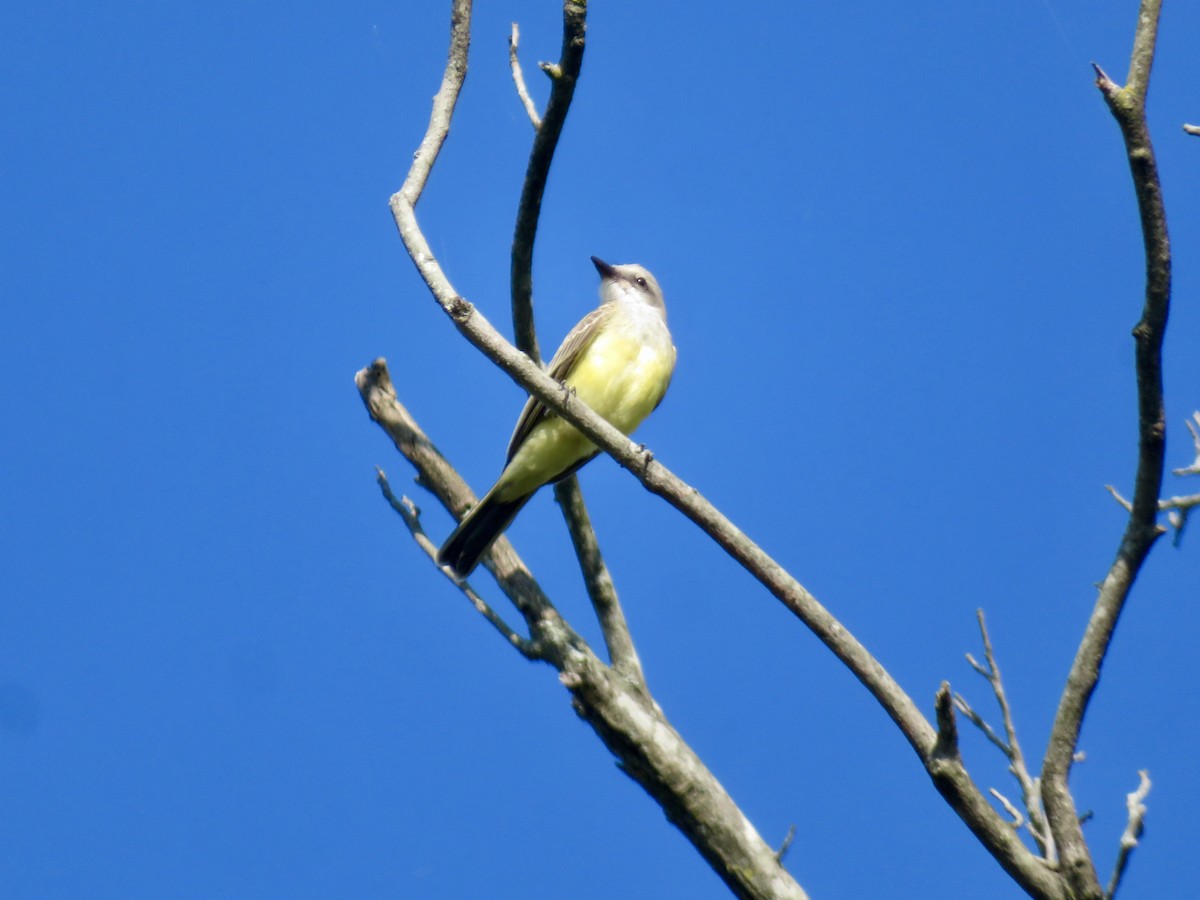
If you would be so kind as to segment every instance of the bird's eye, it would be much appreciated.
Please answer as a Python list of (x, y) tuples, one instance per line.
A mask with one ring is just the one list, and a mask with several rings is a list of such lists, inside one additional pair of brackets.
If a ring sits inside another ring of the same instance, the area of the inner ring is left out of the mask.
[(635, 279), (637, 285), (643, 288), (648, 288), (648, 283), (644, 277), (639, 277)]

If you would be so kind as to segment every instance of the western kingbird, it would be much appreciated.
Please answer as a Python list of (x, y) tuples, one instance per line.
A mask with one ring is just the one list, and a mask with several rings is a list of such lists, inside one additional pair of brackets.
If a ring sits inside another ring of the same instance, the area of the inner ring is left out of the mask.
[[(670, 382), (677, 355), (666, 322), (666, 312), (661, 290), (653, 275), (640, 265), (612, 266), (592, 256), (601, 278), (599, 307), (581, 320), (568, 334), (548, 365), (547, 374), (628, 436), (660, 403)], [(469, 511), (438, 552), (438, 561), (465, 577), (476, 567), (480, 558), (540, 487), (567, 477), (598, 454), (598, 448), (580, 432), (531, 395), (520, 414), (508, 448), (505, 468), (488, 493)]]

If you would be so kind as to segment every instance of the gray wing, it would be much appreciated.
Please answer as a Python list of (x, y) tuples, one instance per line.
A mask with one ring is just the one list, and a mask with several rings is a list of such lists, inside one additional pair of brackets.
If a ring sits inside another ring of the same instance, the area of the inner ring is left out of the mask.
[[(611, 307), (607, 303), (594, 310), (582, 319), (568, 335), (553, 356), (547, 368), (547, 374), (556, 381), (563, 382), (570, 373), (582, 353), (596, 337), (600, 324), (611, 314)], [(519, 417), (508, 447), (506, 463), (511, 461), (516, 452), (537, 424), (552, 413), (535, 397), (530, 395)]]

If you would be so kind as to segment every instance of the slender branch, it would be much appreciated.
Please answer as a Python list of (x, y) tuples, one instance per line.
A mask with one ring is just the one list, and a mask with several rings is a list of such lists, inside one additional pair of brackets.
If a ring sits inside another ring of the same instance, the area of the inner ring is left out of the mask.
[[(669, 724), (655, 704), (625, 678), (599, 661), (584, 642), (567, 626), (522, 567), (509, 573), (511, 546), (502, 538), (493, 548), (488, 564), (505, 590), (523, 587), (529, 594), (514, 600), (529, 624), (531, 635), (573, 696), (573, 705), (621, 762), (623, 769), (660, 803), (670, 821), (676, 824), (738, 897), (806, 900), (806, 896), (714, 777)], [(449, 126), (451, 113), (465, 74), (471, 4), (468, 0), (453, 0), (449, 59), (441, 88), (435, 99), (429, 127), (402, 187), (389, 203), (404, 245), (433, 296), (468, 339), (503, 368), (526, 388), (561, 413), (561, 389), (528, 357), (511, 347), (469, 303), (458, 296), (432, 253), (416, 219), (415, 207)], [(445, 473), (438, 467), (445, 462), (413, 421), (398, 421), (394, 391), (381, 359), (355, 377), (372, 417), (386, 426), (399, 448), (418, 467), (419, 482), (449, 489), (437, 496), (451, 509), (460, 510), (472, 497), (453, 469)], [(614, 428), (577, 402), (565, 416), (577, 426), (580, 414), (590, 416), (591, 428)], [(563, 16), (582, 18), (583, 7), (567, 2)], [(606, 433), (607, 443), (630, 442), (618, 433)]]
[[(564, 5), (562, 59), (550, 72), (555, 82), (548, 105), (544, 128), (526, 91), (517, 56), (518, 29), (514, 22), (510, 39), (510, 62), (517, 87), (537, 132), (532, 146), (516, 222), (512, 251), (511, 301), (516, 346), (537, 362), (539, 357), (532, 303), (532, 258), (543, 194), (561, 130), (573, 98), (574, 86), (580, 72), (585, 44), (586, 6), (568, 1)], [(580, 562), (585, 586), (597, 614), (612, 663), (619, 672), (644, 687), (644, 676), (610, 574), (604, 564), (577, 479), (573, 476), (555, 486), (555, 496), (563, 512), (568, 531)]]
[(1195, 474), (1200, 474), (1200, 411), (1193, 412), (1192, 420), (1186, 420), (1185, 423), (1193, 439), (1195, 458), (1193, 462), (1185, 467), (1173, 469), (1173, 474), (1177, 476), (1183, 476)]
[[(805, 900), (806, 895), (781, 865), (775, 852), (761, 837), (714, 776), (678, 734), (642, 688), (617, 670), (604, 665), (550, 604), (509, 547), (500, 552), (493, 547), (491, 565), (499, 583), (521, 611), (536, 637), (525, 645), (535, 658), (547, 661), (560, 672), (560, 681), (571, 691), (576, 712), (589, 723), (620, 762), (621, 767), (652, 796), (739, 898)], [(394, 395), (384, 362), (379, 359), (355, 378), (371, 417), (381, 425), (418, 472), (418, 482), (426, 486), (450, 509), (470, 493)], [(488, 620), (520, 651), (521, 640), (497, 624), (498, 616)], [(422, 533), (418, 542), (433, 559), (434, 547)], [(452, 578), (480, 608), (481, 601), (464, 583)], [(393, 504), (413, 527), (402, 502)]]
[(1011, 827), (1016, 831), (1020, 829), (1025, 823), (1025, 818), (1019, 809), (998, 790), (994, 788), (989, 788), (989, 792), (1004, 808), (1012, 818)]
[[(1192, 511), (1200, 506), (1200, 494), (1182, 496), (1174, 496), (1158, 500), (1158, 510), (1167, 514), (1168, 522), (1174, 532), (1172, 542), (1174, 546), (1179, 546)], [(1190, 475), (1200, 474), (1200, 410), (1193, 413), (1192, 420), (1184, 420), (1193, 440), (1195, 459), (1189, 465), (1171, 470), (1173, 475), (1182, 477)], [(1127, 511), (1132, 510), (1132, 503), (1124, 498), (1112, 485), (1105, 486), (1112, 495)]]
[(552, 78), (552, 87), (545, 113), (538, 127), (528, 163), (519, 204), (513, 240), (510, 285), (515, 344), (535, 361), (540, 360), (533, 319), (532, 282), (532, 264), (534, 244), (544, 191), (553, 157), (571, 102), (582, 65), (586, 27), (586, 3), (573, 0), (563, 0), (563, 39), (559, 63), (554, 67), (542, 67)]
[(1200, 494), (1186, 496), (1174, 496), (1160, 501), (1160, 508), (1167, 511), (1168, 522), (1174, 531), (1172, 542), (1174, 546), (1179, 546), (1192, 511), (1200, 506)]
[(936, 733), (914, 703), (878, 661), (793, 577), (726, 518), (695, 489), (667, 470), (644, 446), (639, 446), (547, 376), (531, 359), (511, 346), (474, 306), (457, 293), (432, 253), (417, 223), (413, 206), (417, 197), (403, 189), (391, 198), (391, 206), (402, 240), (436, 301), (450, 317), (461, 334), (526, 390), (572, 424), (649, 488), (698, 525), (790, 610), (840, 659), (872, 694), (903, 733), (926, 768), (940, 793), (1000, 864), (1027, 891), (1046, 898), (1062, 897), (1060, 881), (1019, 840), (965, 771), (960, 761), (933, 755)]
[[(444, 575), (456, 584), (480, 614), (512, 645), (528, 660), (542, 659), (540, 647), (534, 642), (518, 634), (464, 581), (455, 577), (449, 567), (440, 567)], [(394, 494), (383, 470), (377, 467), (377, 481), (385, 498), (393, 509), (400, 515), (417, 544), (431, 560), (436, 561), (438, 548), (426, 535), (419, 521), (419, 510), (409, 497), (397, 498)]]
[[(411, 208), (415, 206), (422, 192), (448, 132), (456, 103), (466, 76), (470, 39), (470, 27), (472, 0), (452, 0), (451, 33), (447, 64), (440, 87), (434, 98), (430, 120), (425, 134), (416, 152), (400, 191), (392, 197), (391, 204), (394, 211), (399, 198)], [(409, 224), (416, 231), (404, 239), (407, 247), (410, 239), (421, 237), (414, 220)], [(431, 256), (425, 244), (424, 253)]]
[(1009, 756), (1011, 750), (1008, 744), (995, 731), (986, 720), (970, 706), (969, 702), (960, 694), (956, 692), (953, 697), (955, 706), (985, 737), (991, 743), (1001, 751), (1005, 756)]
[(1120, 839), (1118, 856), (1105, 893), (1106, 900), (1113, 900), (1119, 888), (1133, 851), (1138, 845), (1144, 830), (1144, 821), (1147, 809), (1143, 802), (1150, 790), (1151, 784), (1147, 770), (1139, 770), (1139, 786), (1135, 791), (1127, 794), (1127, 808), (1128, 816), (1127, 825)]
[(612, 666), (619, 673), (644, 689), (646, 684), (642, 667), (620, 604), (615, 586), (601, 553), (576, 476), (572, 476), (555, 486), (555, 497), (561, 508), (583, 573), (586, 588), (599, 622)]
[(776, 859), (782, 862), (790, 848), (794, 839), (796, 832), (796, 824), (791, 824), (779, 849), (776, 853)]
[(989, 683), (1001, 712), (1005, 736), (1003, 740), (967, 705), (965, 700), (956, 695), (956, 703), (964, 713), (1009, 760), (1009, 769), (1021, 790), (1029, 829), (1042, 855), (1047, 861), (1054, 862), (1057, 857), (1053, 837), (1049, 830), (1042, 805), (1038, 780), (1030, 775), (1019, 740), (1015, 723), (982, 609), (976, 609), (977, 620), (985, 653), (986, 665), (982, 665), (967, 653), (967, 659), (972, 668)]
[[(355, 375), (355, 381), (370, 416), (389, 436), (400, 453), (412, 463), (418, 474), (417, 481), (458, 518), (476, 502), (475, 496), (451, 465), (444, 458), (398, 399), (385, 360), (378, 359)], [(508, 541), (502, 537), (493, 546), (484, 563), (494, 575), (501, 589), (522, 615), (536, 643), (545, 632), (562, 634), (567, 641), (582, 644), (582, 640), (567, 626)]]
[(1099, 898), (1103, 894), (1067, 783), (1085, 713), (1095, 688), (1115, 627), (1138, 572), (1160, 532), (1156, 521), (1163, 475), (1166, 425), (1163, 410), (1161, 348), (1169, 309), (1171, 263), (1164, 204), (1145, 113), (1145, 101), (1153, 58), (1161, 0), (1142, 0), (1132, 51), (1127, 86), (1119, 87), (1096, 65), (1097, 84), (1122, 132), (1135, 188), (1142, 227), (1146, 265), (1145, 299), (1142, 317), (1133, 330), (1138, 398), (1139, 451), (1132, 508), (1115, 560), (1100, 587), (1098, 597), (1060, 699), (1042, 767), (1041, 792), (1046, 815), (1060, 854), (1063, 874), (1078, 898)]
[(541, 119), (527, 89), (518, 56), (519, 34), (518, 24), (514, 22), (511, 27), (509, 42), (510, 60), (510, 66), (515, 87), (519, 98), (536, 132), (541, 126)]
[[(1160, 511), (1166, 512), (1168, 523), (1174, 531), (1172, 542), (1174, 546), (1179, 546), (1191, 512), (1200, 505), (1200, 494), (1184, 496), (1174, 496), (1159, 500), (1158, 507)], [(1132, 503), (1126, 499), (1112, 485), (1106, 485), (1106, 489), (1110, 492), (1116, 501), (1128, 511), (1132, 509)]]
[[(432, 253), (417, 223), (414, 208), (424, 181), (413, 174), (419, 165), (431, 166), (439, 145), (424, 142), (404, 187), (392, 197), (390, 205), (402, 240), (432, 294), (463, 336), (525, 389), (565, 419), (637, 477), (651, 491), (660, 495), (705, 531), (792, 612), (853, 672), (899, 727), (929, 773), (938, 791), (1012, 878), (1030, 894), (1054, 900), (1065, 896), (1060, 878), (1026, 848), (972, 780), (957, 756), (934, 753), (939, 737), (911, 699), (870, 653), (797, 581), (692, 488), (659, 464), (645, 447), (640, 447), (555, 383), (532, 360), (512, 347), (473, 305), (457, 294)], [(438, 94), (429, 130), (434, 131), (442, 108)], [(451, 63), (447, 66), (447, 81), (454, 71), (455, 41), (452, 35)], [(566, 19), (576, 7), (569, 0), (563, 11)], [(465, 0), (457, 0), (456, 9), (470, 6)], [(705, 843), (697, 841), (698, 848), (708, 857)]]

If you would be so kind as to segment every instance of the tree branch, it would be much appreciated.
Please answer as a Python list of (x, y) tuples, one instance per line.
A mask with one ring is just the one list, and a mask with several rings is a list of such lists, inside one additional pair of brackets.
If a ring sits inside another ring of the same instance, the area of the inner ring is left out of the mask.
[[(717, 781), (664, 718), (660, 710), (639, 688), (600, 661), (557, 613), (516, 558), (509, 543), (501, 537), (486, 562), (505, 590), (524, 589), (514, 600), (529, 626), (542, 657), (555, 666), (573, 698), (573, 705), (621, 762), (622, 768), (651, 794), (738, 897), (806, 900), (806, 896)], [(563, 414), (563, 392), (530, 358), (511, 347), (469, 303), (458, 296), (432, 253), (415, 217), (415, 207), (447, 132), (454, 104), (465, 77), (471, 0), (453, 0), (449, 59), (428, 127), (402, 188), (389, 201), (402, 240), (434, 298), (466, 337), (530, 392)], [(417, 466), (420, 483), (431, 485), (446, 507), (459, 514), (474, 497), (396, 400), (383, 360), (378, 360), (355, 378), (372, 416), (387, 428), (401, 451)], [(588, 419), (591, 429), (607, 429), (605, 440), (631, 452), (630, 441), (577, 401), (565, 415), (577, 427), (581, 416)], [(567, 2), (563, 19), (582, 25), (583, 5)]]
[(535, 130), (539, 129), (541, 125), (541, 119), (528, 92), (518, 57), (519, 33), (518, 25), (515, 21), (511, 27), (509, 42), (510, 58), (510, 66), (515, 87), (519, 98)]
[(555, 497), (562, 510), (583, 575), (586, 589), (598, 619), (611, 663), (615, 670), (643, 690), (647, 688), (643, 670), (618, 598), (614, 582), (602, 557), (577, 478), (573, 476), (555, 486)]
[(1143, 801), (1150, 791), (1151, 783), (1146, 770), (1139, 770), (1139, 787), (1133, 792), (1127, 794), (1127, 806), (1128, 816), (1127, 825), (1120, 840), (1118, 856), (1105, 895), (1106, 900), (1114, 900), (1129, 862), (1132, 852), (1138, 845), (1144, 830), (1144, 820), (1147, 810)]
[(513, 237), (510, 286), (515, 344), (537, 363), (540, 358), (534, 327), (532, 291), (532, 258), (542, 199), (552, 160), (571, 102), (582, 65), (586, 27), (586, 3), (566, 0), (563, 5), (563, 38), (559, 64), (543, 68), (553, 81), (546, 110), (537, 129), (524, 180)]
[[(456, 584), (480, 614), (512, 645), (529, 660), (541, 659), (541, 649), (536, 643), (516, 633), (464, 580), (456, 578), (448, 567), (440, 567), (443, 574)], [(438, 548), (426, 535), (419, 521), (420, 511), (409, 497), (397, 498), (394, 494), (383, 470), (377, 467), (377, 481), (386, 500), (407, 525), (414, 540), (430, 559), (436, 562)]]
[(983, 719), (957, 694), (955, 699), (959, 708), (1009, 760), (1011, 772), (1020, 787), (1029, 830), (1044, 858), (1052, 863), (1057, 859), (1053, 838), (1047, 825), (1040, 797), (1038, 781), (1030, 775), (1018, 737), (1014, 719), (1003, 685), (1002, 678), (990, 639), (983, 610), (979, 608), (976, 613), (985, 653), (986, 666), (979, 663), (968, 653), (967, 659), (972, 668), (988, 682), (1001, 712), (1005, 736), (1002, 740)]
[[(531, 266), (542, 197), (563, 124), (570, 107), (585, 48), (586, 6), (566, 0), (563, 12), (563, 38), (560, 62), (546, 72), (555, 78), (545, 120), (539, 119), (525, 87), (516, 53), (519, 30), (514, 22), (510, 39), (510, 63), (517, 89), (534, 124), (536, 133), (529, 159), (514, 231), (511, 268), (511, 301), (516, 346), (536, 362), (540, 361), (533, 311)], [(644, 675), (611, 577), (603, 561), (577, 477), (571, 476), (553, 489), (579, 560), (587, 592), (596, 612), (613, 666), (644, 689)]]
[(1099, 594), (1059, 702), (1042, 769), (1042, 800), (1059, 851), (1063, 873), (1078, 898), (1098, 898), (1103, 895), (1067, 783), (1086, 708), (1098, 681), (1100, 669), (1128, 594), (1144, 561), (1161, 531), (1156, 520), (1164, 467), (1165, 431), (1162, 391), (1161, 349), (1169, 308), (1170, 284), (1170, 251), (1161, 189), (1145, 113), (1145, 101), (1153, 59), (1161, 0), (1142, 0), (1126, 86), (1120, 88), (1096, 65), (1097, 85), (1122, 131), (1134, 183), (1142, 227), (1146, 265), (1145, 298), (1142, 317), (1133, 330), (1138, 398), (1139, 452), (1132, 509), (1115, 560), (1100, 587)]
[(1194, 461), (1186, 467), (1176, 468), (1171, 472), (1177, 476), (1183, 476), (1195, 474), (1200, 474), (1200, 411), (1195, 411), (1191, 420), (1185, 422), (1193, 440), (1195, 455)]
[[(454, 469), (439, 452), (397, 397), (385, 361), (379, 358), (355, 375), (355, 381), (370, 416), (389, 436), (400, 453), (412, 463), (418, 474), (417, 482), (439, 500), (447, 510), (459, 517), (476, 502), (476, 497)], [(536, 641), (542, 632), (564, 633), (571, 640), (582, 643), (582, 639), (567, 627), (507, 539), (501, 536), (483, 562), (494, 575), (501, 589), (521, 614)]]
[[(758, 899), (806, 900), (806, 895), (782, 866), (775, 851), (764, 841), (711, 772), (683, 740), (639, 684), (598, 659), (587, 644), (554, 609), (507, 542), (501, 539), (485, 562), (530, 625), (533, 640), (525, 642), (495, 618), (488, 619), (506, 639), (527, 656), (551, 663), (572, 695), (575, 711), (589, 724), (618, 759), (620, 767), (646, 790), (738, 897)], [(417, 469), (419, 482), (449, 508), (469, 503), (470, 492), (396, 398), (383, 360), (377, 360), (355, 377), (369, 414), (392, 438), (399, 450)], [(463, 583), (453, 578), (475, 603), (478, 597)], [(433, 544), (425, 538), (422, 547), (433, 558)], [(409, 519), (401, 503), (400, 513)]]
[[(1058, 879), (1027, 849), (971, 779), (960, 761), (934, 756), (935, 730), (881, 664), (794, 578), (692, 488), (653, 459), (651, 452), (634, 442), (554, 382), (532, 360), (512, 347), (471, 303), (459, 296), (431, 252), (417, 223), (414, 208), (426, 175), (441, 144), (426, 137), (406, 183), (390, 203), (403, 242), (436, 301), (452, 319), (461, 334), (526, 390), (571, 423), (648, 487), (698, 525), (791, 611), (846, 665), (892, 718), (924, 764), (940, 793), (1003, 867), (1028, 892), (1047, 898), (1063, 897)], [(435, 101), (429, 132), (441, 128), (446, 80)], [(452, 28), (451, 57), (446, 79), (457, 70), (455, 48), (462, 45)], [(568, 1), (564, 9), (564, 19), (577, 7)], [(468, 0), (456, 0), (455, 10), (469, 6)], [(465, 56), (461, 69), (465, 76)]]

